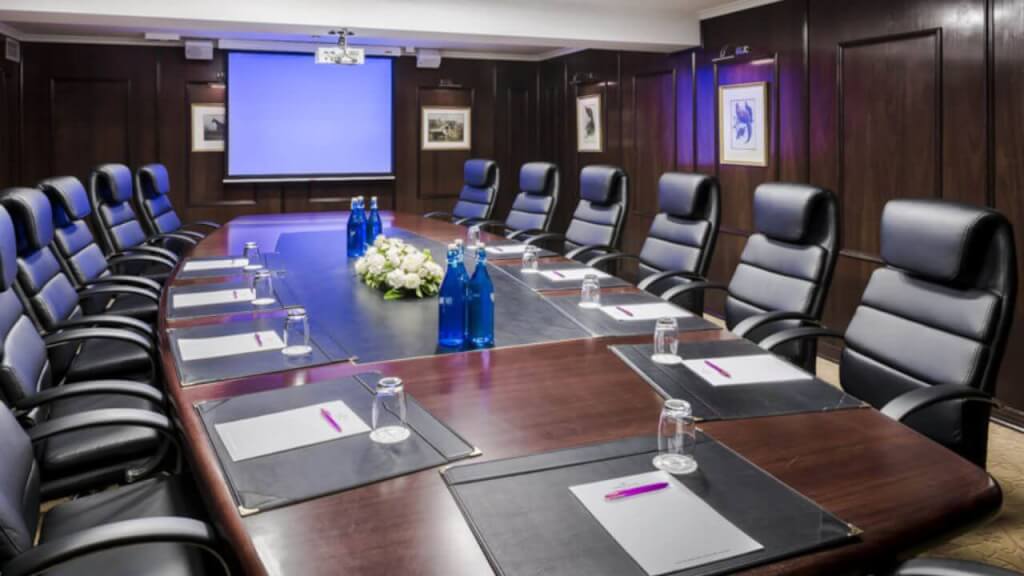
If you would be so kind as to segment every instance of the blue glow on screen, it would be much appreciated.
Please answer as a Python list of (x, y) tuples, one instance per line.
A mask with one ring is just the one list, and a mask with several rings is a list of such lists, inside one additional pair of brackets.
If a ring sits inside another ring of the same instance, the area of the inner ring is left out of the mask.
[(227, 154), (228, 176), (301, 176), (392, 173), (392, 61), (386, 58), (367, 58), (365, 64), (357, 66), (317, 65), (312, 54), (283, 54), (232, 52), (228, 56)]

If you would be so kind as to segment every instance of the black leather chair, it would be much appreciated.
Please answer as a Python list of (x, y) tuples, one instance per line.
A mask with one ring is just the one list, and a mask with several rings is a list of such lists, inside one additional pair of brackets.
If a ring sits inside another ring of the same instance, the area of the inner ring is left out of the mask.
[[(839, 364), (843, 389), (983, 467), (986, 460), (990, 404), (1013, 316), (1017, 286), (1015, 250), (1011, 226), (1002, 214), (989, 209), (933, 200), (891, 200), (884, 208), (881, 225), (881, 257), (886, 265), (874, 271), (845, 334), (845, 346)], [(827, 328), (807, 327), (783, 331), (761, 341), (761, 346), (771, 350), (784, 343), (821, 336), (841, 336)]]
[[(822, 313), (838, 255), (839, 223), (837, 202), (832, 191), (804, 184), (764, 183), (755, 190), (753, 212), (755, 231), (747, 240), (738, 265), (728, 285), (698, 280), (665, 290), (660, 297), (687, 305), (683, 297), (691, 292), (712, 289), (726, 291), (725, 310), (726, 326), (736, 334), (756, 342), (778, 331), (804, 325), (817, 325)], [(815, 341), (792, 343), (778, 350), (779, 354), (808, 370), (814, 371), (817, 350)]]
[(493, 160), (481, 159), (470, 159), (464, 163), (464, 184), (454, 207), (451, 212), (436, 211), (423, 214), (428, 218), (448, 220), (461, 224), (471, 220), (486, 220), (490, 218), (496, 201), (500, 178), (498, 165)]
[[(720, 221), (720, 190), (717, 178), (699, 174), (669, 172), (660, 176), (658, 188), (659, 213), (655, 217), (638, 255), (615, 252), (593, 258), (586, 264), (601, 268), (609, 263), (625, 260), (636, 261), (638, 287), (658, 295), (673, 287), (695, 281), (703, 281), (710, 264), (717, 238)], [(677, 303), (698, 314), (703, 314), (703, 292), (695, 291), (676, 298)]]
[[(134, 331), (105, 327), (69, 328), (43, 338), (25, 309), (16, 289), (16, 278), (19, 274), (14, 224), (6, 209), (0, 205), (0, 360), (0, 401), (15, 411), (26, 426), (44, 426), (51, 420), (101, 408), (151, 411), (164, 403), (162, 394), (152, 386), (134, 381), (108, 380), (53, 386), (60, 376), (55, 373), (49, 357), (53, 349), (97, 338), (116, 339), (131, 343), (150, 353), (154, 350), (153, 342)], [(163, 447), (157, 432), (135, 426), (96, 426), (42, 441), (36, 448), (44, 497), (54, 498), (107, 486), (141, 476), (153, 470), (154, 457)], [(0, 443), (8, 441), (11, 434), (1, 434)], [(1, 474), (6, 465), (0, 465)]]
[[(54, 247), (74, 283), (81, 289), (96, 285), (112, 283), (137, 286), (159, 293), (162, 285), (157, 278), (164, 278), (175, 267), (177, 258), (173, 253), (157, 247), (144, 247), (140, 250), (108, 258), (99, 247), (85, 219), (91, 211), (87, 193), (80, 181), (73, 177), (58, 177), (42, 181), (38, 186), (46, 195), (52, 207), (54, 228)], [(149, 297), (124, 294), (88, 303), (84, 309), (89, 313), (97, 313), (104, 310), (144, 320), (152, 324), (156, 322), (157, 306)], [(156, 278), (116, 272), (144, 271), (151, 268)]]
[(531, 162), (523, 165), (520, 170), (519, 185), (520, 191), (515, 198), (509, 214), (504, 221), (494, 220), (470, 220), (465, 223), (478, 225), (482, 228), (504, 233), (507, 237), (514, 239), (548, 231), (557, 205), (559, 190), (559, 172), (556, 165), (544, 162)]
[[(144, 165), (137, 170), (135, 178), (135, 202), (149, 235), (178, 232), (200, 239), (204, 238), (210, 231), (218, 229), (220, 225), (214, 222), (205, 220), (183, 224), (170, 202), (169, 194), (170, 188), (169, 177), (165, 166), (158, 163)], [(201, 232), (195, 228), (205, 228), (207, 232)]]
[(91, 215), (94, 231), (99, 237), (101, 246), (108, 255), (123, 252), (144, 245), (158, 245), (180, 254), (199, 242), (194, 236), (175, 232), (146, 234), (132, 206), (133, 196), (133, 178), (130, 168), (121, 164), (103, 164), (94, 169), (90, 177), (89, 198), (92, 209)]
[(44, 573), (49, 576), (172, 574), (185, 575), (227, 574), (227, 566), (218, 551), (220, 547), (213, 527), (203, 521), (202, 507), (193, 487), (180, 477), (157, 477), (61, 503), (45, 514), (37, 544), (36, 537), (40, 514), (40, 465), (33, 453), (42, 445), (65, 436), (94, 431), (97, 426), (129, 425), (173, 436), (174, 432), (168, 418), (155, 413), (137, 410), (101, 410), (53, 420), (24, 431), (6, 407), (0, 407), (0, 571), (5, 576), (26, 576)]
[(1021, 573), (996, 567), (968, 561), (951, 559), (936, 559), (921, 558), (907, 561), (894, 572), (892, 576), (1021, 576)]
[(626, 216), (628, 203), (628, 177), (621, 168), (603, 165), (593, 165), (582, 168), (580, 175), (580, 200), (565, 234), (548, 232), (529, 236), (529, 238), (517, 237), (528, 244), (555, 243), (561, 242), (564, 255), (569, 258), (582, 260), (588, 255), (613, 252), (617, 248)]

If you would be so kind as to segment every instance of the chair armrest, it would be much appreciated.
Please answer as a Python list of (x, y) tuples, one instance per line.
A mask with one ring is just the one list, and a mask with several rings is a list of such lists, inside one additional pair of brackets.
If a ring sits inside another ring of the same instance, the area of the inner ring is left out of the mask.
[(434, 211), (423, 214), (423, 217), (426, 218), (446, 220), (451, 220), (452, 218), (451, 213), (443, 211)]
[(786, 320), (800, 320), (805, 323), (820, 328), (824, 327), (817, 320), (801, 312), (789, 311), (772, 311), (748, 317), (736, 325), (731, 331), (737, 336), (744, 337), (750, 332), (764, 325)]
[(213, 221), (207, 220), (199, 220), (184, 224), (182, 227), (194, 227), (199, 226), (204, 227), (208, 227), (215, 230), (220, 228), (222, 226), (218, 223)]
[(165, 241), (166, 240), (176, 240), (184, 242), (193, 246), (197, 245), (198, 241), (193, 237), (189, 235), (173, 232), (171, 233), (160, 233), (149, 236), (146, 240), (146, 244), (151, 244)]
[(593, 258), (586, 262), (586, 265), (590, 267), (595, 267), (608, 262), (620, 260), (632, 260), (639, 261), (639, 255), (619, 252), (611, 252), (613, 253), (604, 254)]
[(175, 263), (177, 263), (179, 259), (178, 255), (167, 249), (155, 246), (143, 245), (138, 245), (110, 255), (113, 257), (124, 255), (129, 255), (135, 252), (147, 253), (163, 257)]
[(497, 220), (479, 220), (472, 223), (472, 224), (481, 228), (481, 230), (489, 231), (489, 229), (493, 228), (497, 228), (503, 230), (509, 230), (503, 221)]
[(66, 330), (48, 335), (43, 339), (48, 350), (56, 347), (92, 339), (107, 339), (120, 341), (135, 345), (141, 349), (150, 357), (151, 367), (155, 370), (156, 362), (154, 355), (154, 346), (151, 340), (132, 331), (110, 328), (80, 328), (71, 330)]
[(133, 295), (142, 297), (151, 300), (155, 303), (159, 303), (160, 295), (147, 288), (118, 284), (111, 284), (103, 283), (101, 284), (94, 284), (84, 287), (78, 291), (79, 300), (86, 300), (93, 297), (109, 295)]
[(578, 256), (590, 252), (600, 250), (608, 252), (616, 252), (617, 250), (611, 246), (600, 244), (593, 245), (589, 245), (581, 246), (565, 253), (565, 258), (574, 259)]
[(136, 381), (124, 380), (98, 380), (69, 384), (45, 389), (14, 404), (14, 408), (20, 411), (27, 412), (39, 406), (47, 404), (60, 399), (97, 394), (112, 394), (137, 397), (151, 402), (159, 406), (166, 405), (166, 398), (158, 389), (151, 385)]
[(795, 340), (800, 340), (808, 338), (827, 337), (844, 340), (843, 334), (834, 330), (824, 327), (801, 327), (784, 330), (773, 334), (760, 341), (758, 345), (765, 350), (772, 351), (779, 346), (785, 343)]
[(89, 287), (94, 285), (107, 284), (112, 284), (133, 285), (142, 288), (149, 289), (159, 294), (163, 287), (157, 282), (149, 278), (139, 276), (123, 275), (109, 275), (100, 277), (85, 283), (82, 287)]
[(906, 562), (896, 569), (891, 576), (1021, 576), (1020, 573), (974, 562), (953, 559), (916, 558)]
[(147, 323), (135, 318), (113, 314), (97, 314), (93, 315), (88, 315), (64, 321), (57, 326), (57, 330), (62, 330), (76, 328), (90, 328), (100, 326), (133, 330), (152, 339), (155, 335), (152, 327)]
[(459, 225), (468, 226), (476, 225), (478, 220), (479, 221), (482, 219), (475, 217), (466, 217), (462, 218), (454, 219), (453, 223)]
[(694, 282), (707, 282), (706, 278), (700, 276), (692, 272), (677, 270), (665, 271), (650, 275), (643, 279), (637, 286), (639, 289), (646, 290), (651, 286), (663, 280), (675, 277), (681, 277), (686, 278)]
[(229, 574), (228, 566), (217, 550), (218, 542), (215, 529), (207, 523), (190, 518), (163, 516), (119, 521), (86, 529), (42, 543), (19, 554), (2, 567), (4, 576), (29, 576), (46, 572), (63, 563), (97, 552), (127, 546), (151, 543), (174, 543), (197, 547), (211, 554), (218, 560), (225, 574)]
[(507, 235), (508, 239), (518, 240), (521, 236), (534, 236), (549, 233), (545, 230), (541, 229), (532, 228), (530, 229), (526, 229), (513, 231)]
[(175, 444), (179, 443), (174, 428), (169, 418), (165, 415), (150, 410), (123, 408), (107, 408), (77, 413), (42, 422), (25, 430), (30, 440), (34, 444), (54, 436), (100, 427), (119, 426), (136, 426), (155, 430), (170, 438)]
[(724, 284), (705, 281), (697, 281), (682, 285), (676, 286), (665, 291), (660, 296), (663, 300), (672, 301), (677, 297), (686, 293), (694, 291), (715, 290), (727, 291), (728, 287)]
[(205, 238), (205, 234), (197, 231), (191, 230), (182, 227), (174, 232), (174, 234), (185, 235), (197, 240), (201, 240)]
[[(555, 240), (564, 241), (565, 237), (563, 234), (551, 232), (546, 232), (531, 236), (522, 242), (528, 245), (533, 245), (541, 241)], [(518, 235), (515, 239), (519, 239)]]
[(950, 400), (979, 401), (997, 406), (1000, 404), (986, 393), (974, 388), (957, 384), (946, 384), (920, 388), (909, 391), (891, 400), (880, 409), (882, 413), (897, 421), (901, 421), (909, 415), (934, 404)]
[(112, 268), (116, 268), (126, 264), (158, 264), (166, 267), (168, 271), (172, 270), (176, 267), (176, 263), (172, 261), (162, 257), (150, 254), (144, 254), (111, 256), (107, 260), (108, 266)]

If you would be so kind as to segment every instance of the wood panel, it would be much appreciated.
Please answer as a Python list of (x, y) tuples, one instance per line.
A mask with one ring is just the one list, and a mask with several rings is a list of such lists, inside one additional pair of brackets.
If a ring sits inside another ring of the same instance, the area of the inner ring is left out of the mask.
[[(17, 185), (19, 179), (20, 163), (21, 91), (21, 64), (4, 59), (0, 59), (0, 188)], [(0, 43), (6, 43), (7, 37), (0, 34)]]

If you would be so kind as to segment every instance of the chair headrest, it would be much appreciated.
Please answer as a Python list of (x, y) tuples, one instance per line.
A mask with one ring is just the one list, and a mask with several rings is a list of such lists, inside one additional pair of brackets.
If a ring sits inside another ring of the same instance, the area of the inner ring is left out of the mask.
[(930, 199), (899, 199), (890, 201), (884, 207), (881, 224), (881, 256), (886, 264), (929, 279), (945, 282), (955, 282), (963, 277), (970, 264), (984, 262), (992, 232), (1005, 223), (1005, 217), (993, 210), (946, 201)]
[(140, 167), (138, 171), (138, 183), (142, 192), (146, 198), (154, 198), (159, 196), (168, 194), (170, 189), (169, 178), (166, 167), (158, 162)]
[(99, 198), (106, 202), (118, 203), (130, 201), (132, 194), (132, 174), (130, 169), (122, 164), (104, 164), (95, 168), (94, 172), (98, 177), (94, 179), (99, 187), (97, 193)]
[(493, 160), (481, 159), (470, 159), (465, 162), (464, 167), (464, 183), (469, 186), (476, 187), (484, 187), (493, 185), (496, 175), (497, 165)]
[(580, 175), (580, 194), (581, 198), (600, 205), (609, 204), (619, 200), (618, 195), (621, 182), (625, 175), (622, 169), (613, 166), (601, 165), (591, 165), (583, 168)]
[(68, 216), (70, 220), (82, 220), (92, 212), (85, 186), (77, 178), (70, 176), (63, 176), (46, 179), (37, 185), (45, 193), (52, 203), (61, 208)]
[(523, 165), (520, 171), (520, 190), (529, 194), (542, 195), (547, 195), (552, 193), (552, 182), (557, 172), (557, 167), (553, 164), (545, 162), (531, 162)]
[(659, 211), (674, 216), (685, 218), (690, 218), (697, 216), (696, 212), (707, 202), (706, 198), (717, 183), (713, 177), (701, 174), (674, 172), (666, 172), (659, 179), (658, 191)]
[(0, 202), (7, 210), (14, 223), (19, 254), (26, 251), (34, 251), (47, 246), (52, 242), (54, 234), (53, 214), (50, 202), (41, 190), (34, 188), (10, 188), (0, 193)]
[(827, 191), (821, 188), (804, 184), (771, 182), (759, 185), (755, 190), (754, 201), (754, 224), (757, 231), (772, 239), (794, 243), (802, 242), (807, 236), (813, 225), (811, 221), (815, 206), (820, 201), (825, 201), (828, 195)]
[(0, 206), (0, 291), (6, 291), (12, 286), (15, 280), (17, 272), (17, 246), (13, 221), (6, 209)]

